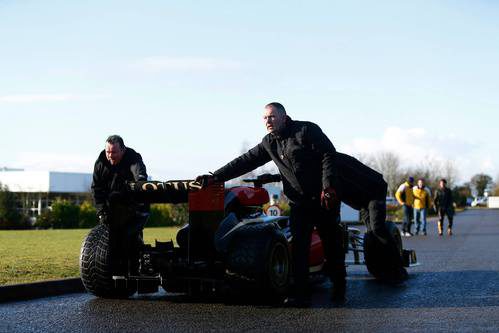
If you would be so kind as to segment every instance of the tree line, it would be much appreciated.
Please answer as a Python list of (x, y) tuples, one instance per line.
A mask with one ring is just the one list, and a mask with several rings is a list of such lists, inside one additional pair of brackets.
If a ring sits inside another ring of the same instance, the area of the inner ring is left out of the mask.
[[(96, 215), (96, 210), (92, 202), (88, 201), (84, 201), (80, 204), (76, 204), (68, 200), (61, 198), (56, 199), (52, 204), (50, 208), (44, 211), (37, 218), (33, 225), (29, 217), (22, 213), (18, 207), (18, 198), (16, 192), (10, 192), (7, 187), (0, 184), (0, 229), (28, 229), (33, 228), (46, 229), (50, 228), (59, 229), (84, 228), (93, 228), (98, 222)], [(186, 224), (188, 220), (188, 209), (187, 204), (152, 204), (150, 210), (150, 215), (147, 224), (149, 227), (172, 226), (180, 226)]]
[[(474, 175), (469, 181), (459, 185), (455, 183), (458, 176), (458, 170), (452, 162), (448, 161), (443, 162), (427, 160), (424, 165), (407, 168), (402, 168), (400, 158), (390, 151), (370, 156), (358, 156), (359, 160), (383, 174), (388, 184), (388, 196), (394, 196), (398, 186), (410, 176), (416, 179), (424, 178), (427, 186), (433, 189), (437, 188), (439, 179), (446, 178), (449, 186), (453, 191), (455, 203), (462, 207), (466, 206), (468, 198), (475, 196), (484, 196), (485, 191), (489, 190), (491, 195), (499, 196), (499, 175), (495, 184), (491, 176), (483, 173)], [(24, 215), (18, 207), (18, 198), (16, 193), (10, 192), (8, 188), (0, 183), (0, 229), (49, 228), (90, 228), (98, 224), (95, 207), (90, 201), (85, 201), (79, 205), (61, 198), (55, 200), (50, 208), (37, 217), (33, 226), (28, 216)], [(188, 222), (188, 211), (187, 204), (152, 204), (147, 225), (152, 227), (161, 226), (181, 226)]]
[(440, 179), (446, 178), (448, 187), (452, 189), (455, 201), (458, 206), (466, 206), (468, 198), (475, 196), (482, 197), (487, 189), (492, 189), (488, 195), (499, 195), (499, 174), (495, 183), (490, 175), (480, 173), (475, 175), (468, 181), (463, 184), (456, 184), (459, 174), (458, 168), (452, 161), (446, 160), (433, 160), (428, 158), (424, 158), (424, 164), (408, 167), (403, 167), (399, 156), (392, 152), (382, 152), (371, 155), (364, 155), (358, 156), (359, 160), (381, 173), (388, 184), (388, 196), (394, 196), (400, 184), (401, 184), (411, 176), (415, 179), (424, 179), (426, 186), (432, 189), (436, 189)]

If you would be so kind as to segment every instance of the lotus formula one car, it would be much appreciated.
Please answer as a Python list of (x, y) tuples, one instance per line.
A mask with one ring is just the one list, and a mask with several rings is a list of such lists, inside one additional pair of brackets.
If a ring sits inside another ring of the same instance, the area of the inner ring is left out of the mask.
[[(148, 293), (157, 292), (160, 286), (168, 292), (178, 292), (191, 294), (210, 293), (246, 293), (267, 298), (285, 296), (292, 280), (291, 239), (288, 216), (267, 216), (261, 207), (269, 201), (269, 194), (261, 185), (269, 178), (259, 178), (244, 180), (254, 185), (225, 188), (223, 183), (215, 183), (203, 188), (195, 181), (147, 181), (127, 183), (124, 190), (110, 195), (111, 221), (108, 225), (100, 224), (91, 230), (83, 242), (80, 257), (81, 278), (87, 291), (99, 297), (116, 298), (125, 298), (137, 293)], [(140, 235), (147, 213), (138, 213), (134, 208), (134, 202), (154, 202), (189, 203), (189, 223), (178, 231), (175, 241), (157, 242), (153, 245), (142, 243)], [(377, 278), (382, 277), (386, 264), (383, 247), (371, 233), (361, 234), (360, 230), (342, 225), (345, 252), (353, 251), (353, 260), (348, 264), (366, 264), (369, 272)], [(309, 262), (311, 274), (321, 274), (325, 262), (322, 245), (318, 234), (315, 230), (312, 236)], [(404, 263), (408, 267), (416, 262), (415, 251), (403, 250), (399, 230), (392, 222), (387, 222), (387, 226), (395, 240)], [(112, 234), (117, 228), (126, 232)]]

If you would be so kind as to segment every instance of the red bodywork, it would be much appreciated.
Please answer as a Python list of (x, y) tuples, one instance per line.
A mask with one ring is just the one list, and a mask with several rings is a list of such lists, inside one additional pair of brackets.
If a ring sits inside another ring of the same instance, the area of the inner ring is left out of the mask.
[(188, 198), (189, 210), (191, 212), (203, 212), (224, 211), (224, 183), (214, 183), (204, 188), (196, 191), (189, 192), (189, 200)]
[[(198, 222), (204, 227), (202, 228), (210, 229), (206, 224), (210, 221), (204, 216), (209, 212), (219, 212), (223, 215), (224, 207), (224, 183), (215, 183), (197, 191), (193, 191), (189, 193), (189, 209), (192, 216), (203, 216), (203, 220)], [(231, 188), (228, 190), (235, 195), (242, 206), (261, 206), (269, 202), (269, 194), (265, 188), (240, 186)], [(310, 271), (315, 272), (320, 271), (324, 262), (324, 252), (322, 243), (317, 230), (314, 229), (311, 238), (310, 252), (309, 257)], [(214, 216), (215, 222), (219, 221), (220, 217)], [(214, 229), (217, 224), (213, 223)]]
[(235, 187), (230, 189), (230, 193), (231, 192), (238, 198), (239, 202), (242, 206), (260, 206), (265, 204), (269, 202), (269, 196), (267, 191), (263, 188), (258, 188), (239, 186), (241, 187)]
[(311, 237), (311, 245), (309, 257), (309, 264), (311, 268), (318, 269), (322, 268), (322, 266), (324, 262), (324, 252), (322, 242), (317, 231), (318, 230), (314, 230)]

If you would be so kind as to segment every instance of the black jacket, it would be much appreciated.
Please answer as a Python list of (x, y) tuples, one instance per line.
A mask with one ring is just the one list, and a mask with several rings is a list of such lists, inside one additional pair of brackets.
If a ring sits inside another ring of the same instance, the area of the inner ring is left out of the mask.
[(324, 188), (336, 186), (337, 178), (336, 163), (335, 165), (336, 152), (335, 148), (328, 138), (316, 124), (303, 121), (293, 121), (288, 116), (286, 126), (279, 134), (269, 133), (263, 138), (262, 142), (251, 149), (246, 153), (235, 159), (213, 173), (220, 180), (225, 181), (242, 175), (272, 160), (277, 166), (282, 177), (284, 193), (292, 203), (300, 203), (319, 200), (321, 192)]
[(434, 205), (436, 209), (443, 209), (441, 210), (453, 209), (453, 200), (452, 191), (448, 188), (446, 187), (445, 189), (439, 188), (436, 191), (434, 199)]
[(355, 209), (366, 208), (369, 202), (373, 200), (386, 201), (387, 185), (381, 174), (362, 163), (353, 157), (342, 153), (337, 153), (336, 162), (338, 173), (338, 186), (337, 191), (341, 200), (350, 206)]
[(101, 152), (94, 165), (93, 180), (91, 187), (97, 211), (97, 215), (106, 214), (108, 206), (107, 201), (109, 194), (113, 191), (119, 190), (118, 186), (122, 185), (126, 181), (132, 181), (147, 180), (147, 175), (146, 168), (142, 160), (141, 155), (130, 148), (126, 148), (125, 154), (119, 164), (114, 166), (110, 164), (105, 155), (105, 150)]

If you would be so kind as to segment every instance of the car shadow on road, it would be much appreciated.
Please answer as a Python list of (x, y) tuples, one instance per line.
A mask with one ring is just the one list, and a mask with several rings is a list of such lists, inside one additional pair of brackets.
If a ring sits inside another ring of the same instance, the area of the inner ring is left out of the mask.
[[(348, 283), (348, 300), (344, 307), (360, 309), (381, 308), (435, 308), (480, 307), (499, 306), (499, 271), (478, 271), (431, 272), (421, 272), (411, 274), (409, 280), (399, 285), (391, 285), (378, 282), (366, 274), (357, 274), (350, 277)], [(335, 307), (318, 290), (314, 295), (313, 307)]]
[[(433, 308), (484, 307), (499, 306), (499, 271), (472, 271), (434, 272), (424, 272), (412, 273), (407, 281), (397, 286), (379, 282), (366, 273), (360, 272), (349, 275), (347, 286), (347, 302), (343, 304), (336, 304), (330, 301), (330, 282), (325, 282), (314, 286), (311, 299), (310, 308), (342, 308), (349, 309)], [(229, 298), (225, 296), (203, 295), (191, 296), (184, 294), (175, 294), (160, 292), (155, 294), (135, 295), (127, 302), (140, 302), (188, 304), (214, 304), (236, 306), (251, 306), (277, 308), (284, 307), (284, 304), (280, 301), (269, 302), (257, 297), (249, 297)], [(103, 306), (115, 304), (99, 298), (89, 301), (96, 305)]]

